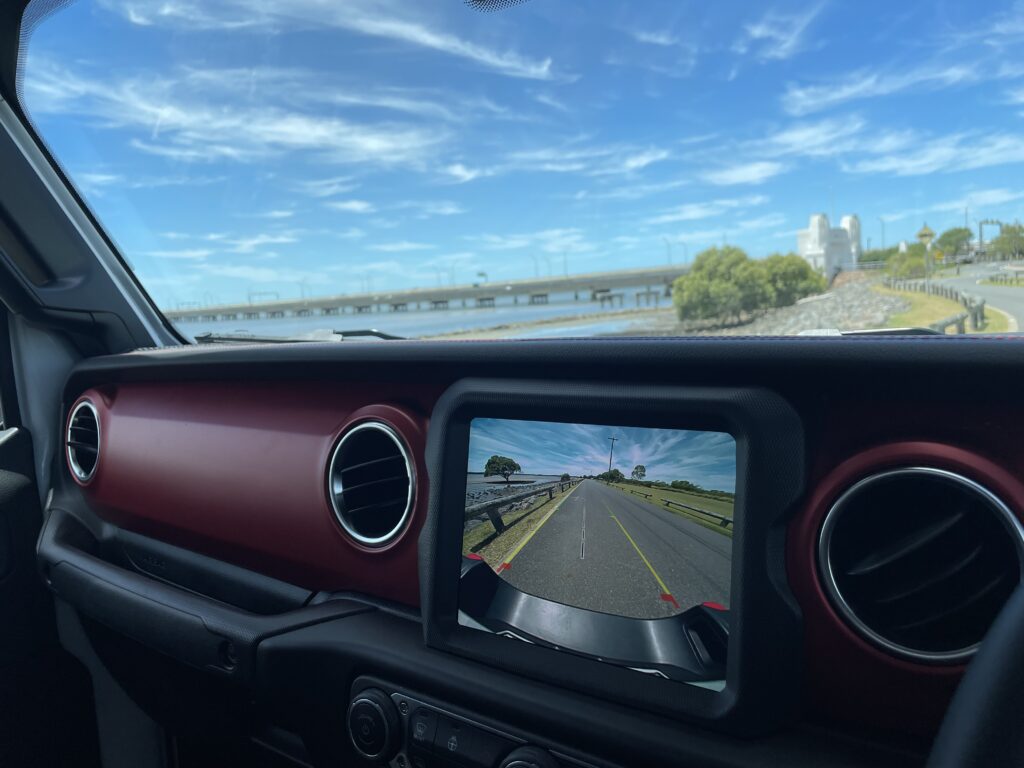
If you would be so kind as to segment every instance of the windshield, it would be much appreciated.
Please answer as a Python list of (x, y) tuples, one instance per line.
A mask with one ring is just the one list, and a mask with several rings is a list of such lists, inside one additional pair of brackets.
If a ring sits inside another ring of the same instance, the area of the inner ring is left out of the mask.
[(449, 0), (210, 0), (99, 0), (71, 4), (47, 16), (24, 40), (20, 87), (25, 112), (154, 301), (184, 335), (326, 338), (362, 329), (415, 338), (624, 335), (787, 334), (920, 326), (944, 333), (1013, 332), (1024, 315), (1024, 284), (1014, 262), (1024, 254), (1021, 224), (1024, 93), (1024, 5), (1018, 2), (699, 3), (674, 0), (532, 0), (520, 3)]

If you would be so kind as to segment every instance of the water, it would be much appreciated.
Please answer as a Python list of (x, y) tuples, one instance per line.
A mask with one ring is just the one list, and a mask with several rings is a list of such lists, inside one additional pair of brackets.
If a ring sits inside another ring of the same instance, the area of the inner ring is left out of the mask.
[[(530, 305), (523, 296), (517, 306), (510, 297), (498, 297), (493, 308), (454, 308), (446, 310), (412, 309), (406, 312), (376, 311), (370, 313), (246, 320), (178, 322), (182, 331), (193, 336), (204, 333), (222, 334), (245, 333), (264, 336), (304, 337), (329, 335), (331, 331), (340, 331), (372, 328), (394, 335), (413, 338), (483, 330), (502, 326), (534, 323), (564, 319), (566, 324), (553, 323), (515, 329), (510, 335), (526, 338), (572, 335), (585, 336), (620, 332), (628, 328), (631, 322), (627, 315), (638, 310), (635, 294), (647, 288), (643, 287), (616, 289), (626, 297), (622, 308), (587, 300), (586, 292), (580, 292), (581, 300), (576, 301), (572, 292), (550, 295), (548, 304)], [(601, 313), (592, 323), (580, 323), (574, 319)], [(671, 300), (661, 295), (656, 306), (664, 308), (671, 306)], [(641, 301), (640, 309), (652, 308)]]

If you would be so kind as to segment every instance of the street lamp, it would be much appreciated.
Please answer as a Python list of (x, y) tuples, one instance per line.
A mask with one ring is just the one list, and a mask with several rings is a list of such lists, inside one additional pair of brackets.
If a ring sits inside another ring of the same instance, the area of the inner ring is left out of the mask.
[(611, 437), (606, 438), (611, 442), (608, 471), (610, 472), (612, 468), (612, 462), (615, 442), (619, 440), (619, 438)]
[(885, 251), (885, 222), (884, 218), (880, 216), (878, 219), (881, 225), (881, 250)]
[(482, 279), (484, 283), (488, 282), (488, 273), (484, 271), (479, 271), (476, 276)]

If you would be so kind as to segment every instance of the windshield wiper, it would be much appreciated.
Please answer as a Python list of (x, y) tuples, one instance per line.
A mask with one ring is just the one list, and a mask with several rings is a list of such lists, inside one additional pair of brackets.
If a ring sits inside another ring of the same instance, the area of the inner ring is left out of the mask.
[(345, 330), (336, 330), (332, 332), (343, 340), (348, 337), (373, 337), (388, 341), (393, 340), (407, 340), (407, 337), (390, 334), (376, 329), (369, 329)]
[(228, 344), (261, 343), (273, 344), (282, 343), (289, 343), (307, 341), (314, 341), (311, 339), (295, 339), (284, 337), (260, 336), (249, 334), (214, 334), (210, 332), (195, 335), (194, 338), (197, 344)]

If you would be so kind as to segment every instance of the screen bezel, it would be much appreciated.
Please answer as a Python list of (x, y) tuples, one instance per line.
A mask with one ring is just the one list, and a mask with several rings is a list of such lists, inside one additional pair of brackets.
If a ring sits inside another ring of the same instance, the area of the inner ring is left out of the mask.
[[(431, 481), (429, 514), (420, 539), (420, 577), (425, 640), (428, 645), (519, 674), (656, 713), (717, 723), (735, 732), (763, 732), (795, 718), (797, 710), (800, 636), (799, 613), (786, 584), (784, 554), (785, 525), (804, 489), (803, 428), (794, 410), (780, 396), (763, 389), (633, 386), (577, 382), (465, 379), (450, 387), (437, 402), (430, 421), (427, 452)], [(458, 624), (458, 601), (470, 425), (473, 418), (487, 418), (725, 432), (735, 439), (737, 467), (732, 566), (730, 577), (730, 634), (725, 687), (721, 692), (659, 678), (567, 653), (509, 640)]]

